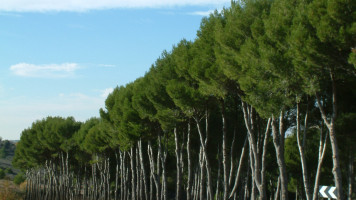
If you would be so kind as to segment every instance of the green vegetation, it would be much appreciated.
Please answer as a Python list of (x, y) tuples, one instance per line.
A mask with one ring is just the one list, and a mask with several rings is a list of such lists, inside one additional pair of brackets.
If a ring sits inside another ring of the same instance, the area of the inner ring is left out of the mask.
[(20, 174), (17, 174), (14, 178), (13, 182), (17, 185), (19, 185), (25, 181), (26, 179), (25, 175), (22, 173), (18, 173)]
[[(182, 40), (169, 51), (164, 51), (144, 76), (125, 86), (116, 87), (105, 101), (106, 108), (100, 110), (100, 118), (92, 118), (83, 123), (77, 122), (74, 118), (50, 117), (34, 122), (30, 128), (24, 130), (17, 146), (13, 164), (24, 171), (27, 179), (29, 199), (43, 199), (47, 196), (68, 199), (74, 196), (81, 196), (85, 199), (111, 198), (116, 199), (230, 199), (292, 199), (295, 195), (310, 200), (317, 200), (319, 185), (337, 186), (339, 200), (356, 198), (353, 189), (354, 175), (356, 128), (356, 70), (355, 65), (356, 49), (356, 1), (332, 0), (287, 1), (283, 0), (248, 0), (240, 2), (233, 2), (230, 7), (203, 19), (195, 41)], [(16, 182), (21, 182), (24, 174), (16, 176)], [(38, 181), (40, 176), (45, 177), (44, 182)]]
[(4, 170), (0, 168), (0, 179), (3, 179), (5, 176), (5, 171)]

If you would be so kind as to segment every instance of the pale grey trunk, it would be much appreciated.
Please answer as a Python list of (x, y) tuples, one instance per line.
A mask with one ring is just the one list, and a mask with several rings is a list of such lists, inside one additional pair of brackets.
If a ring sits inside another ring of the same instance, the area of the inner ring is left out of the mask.
[[(199, 137), (203, 153), (203, 157), (204, 157), (207, 170), (207, 177), (208, 181), (207, 182), (207, 189), (209, 192), (209, 197), (208, 199), (212, 200), (212, 189), (211, 185), (212, 181), (211, 178), (211, 174), (210, 169), (211, 169), (207, 153), (206, 146), (208, 136), (208, 132), (207, 132), (206, 131), (206, 135), (205, 139), (201, 130), (201, 127), (200, 122), (198, 118), (195, 118), (196, 123), (199, 135)], [(208, 117), (208, 113), (206, 113), (206, 130), (208, 131)]]
[(316, 93), (315, 95), (317, 99), (317, 103), (323, 119), (324, 123), (326, 124), (329, 131), (331, 147), (332, 147), (333, 171), (332, 169), (332, 172), (334, 177), (335, 185), (337, 189), (338, 193), (338, 199), (341, 200), (343, 199), (342, 178), (341, 170), (340, 165), (340, 158), (338, 145), (336, 136), (335, 123), (337, 115), (337, 106), (336, 91), (335, 74), (330, 69), (330, 76), (332, 84), (332, 113), (331, 118), (329, 121), (323, 107), (321, 104), (320, 98), (318, 94)]
[(278, 200), (280, 195), (280, 186), (281, 188), (280, 184), (281, 180), (279, 176), (278, 179), (276, 189), (274, 196), (274, 200)]
[(176, 158), (176, 200), (180, 200), (181, 196), (180, 197), (181, 190), (180, 192), (181, 184), (181, 165), (180, 160), (181, 162), (180, 155), (180, 149), (179, 145), (177, 132), (177, 128), (175, 126), (174, 131), (175, 142), (176, 150), (175, 148)]
[[(252, 106), (248, 106), (245, 102), (242, 101), (242, 108), (244, 116), (245, 125), (247, 130), (248, 135), (248, 139), (250, 147), (250, 163), (252, 180), (254, 183), (252, 188), (257, 187), (259, 194), (259, 199), (263, 200), (266, 199), (265, 183), (264, 179), (265, 173), (264, 165), (265, 159), (264, 159), (266, 148), (268, 135), (270, 124), (271, 119), (268, 119), (266, 130), (264, 135), (261, 135), (255, 127), (255, 119), (254, 110)], [(255, 195), (255, 190), (253, 190), (251, 195)], [(263, 144), (262, 142), (263, 136), (264, 137)], [(256, 196), (252, 196), (253, 199)]]
[[(148, 153), (150, 165), (151, 177), (153, 179), (156, 189), (156, 199), (159, 200), (160, 198), (160, 190), (159, 177), (158, 173), (155, 172), (155, 160), (152, 148), (151, 142), (149, 140), (148, 143)], [(159, 167), (160, 166), (157, 166), (157, 170)], [(152, 186), (151, 188), (153, 188)]]
[[(166, 200), (167, 200), (167, 186), (166, 169), (166, 165), (167, 151), (167, 147), (166, 145), (161, 154), (160, 154), (162, 169), (162, 182), (161, 195), (161, 199)], [(159, 137), (159, 151), (161, 152), (162, 147), (161, 146), (161, 137)]]
[(224, 100), (221, 100), (221, 109), (222, 127), (223, 136), (222, 139), (222, 145), (223, 163), (223, 179), (224, 183), (223, 185), (224, 191), (223, 196), (223, 200), (227, 200), (228, 198), (229, 187), (228, 180), (228, 176), (229, 172), (227, 168), (227, 162), (228, 156), (226, 148), (227, 148), (226, 146), (227, 128), (225, 114), (225, 105)]
[(131, 173), (131, 199), (134, 200), (136, 199), (135, 192), (136, 194), (136, 187), (135, 189), (136, 184), (135, 167), (134, 162), (135, 164), (134, 159), (135, 159), (134, 154), (133, 147), (130, 148), (130, 152), (129, 157), (130, 157)]
[(233, 155), (235, 142), (236, 136), (236, 130), (234, 130), (234, 132), (233, 139), (231, 143), (230, 156), (230, 171), (228, 185), (229, 189), (231, 187), (233, 175), (234, 168), (234, 164)]
[(146, 173), (144, 161), (143, 157), (142, 148), (142, 141), (140, 138), (139, 143), (139, 153), (141, 166), (142, 174), (143, 184), (145, 185), (143, 185), (145, 197), (146, 200), (148, 199), (148, 195), (147, 182)]
[(319, 177), (320, 179), (321, 168), (325, 155), (327, 140), (327, 133), (325, 136), (323, 141), (323, 127), (321, 124), (320, 131), (320, 140), (319, 149), (318, 164), (316, 174), (314, 187), (313, 194), (313, 200), (317, 200), (318, 196), (319, 186)]
[(267, 146), (269, 131), (271, 122), (271, 118), (269, 118), (267, 124), (267, 126), (265, 131), (263, 145), (263, 149), (261, 161), (261, 181), (260, 190), (263, 192), (260, 195), (260, 199), (267, 199), (266, 188), (265, 173), (266, 169), (265, 162), (267, 150)]
[(135, 160), (136, 170), (136, 191), (137, 199), (143, 199), (142, 196), (143, 198), (141, 187), (142, 185), (140, 184), (141, 180), (140, 180), (141, 178), (140, 171), (141, 173), (139, 158), (138, 144), (137, 147), (135, 149), (136, 153), (135, 154), (136, 162)]
[(215, 200), (219, 200), (220, 198), (220, 194), (219, 196), (220, 190), (219, 191), (220, 185), (220, 172), (221, 174), (220, 170), (221, 172), (220, 156), (220, 148), (218, 145), (218, 154), (217, 152), (218, 158), (218, 165), (217, 180), (216, 187), (215, 196)]
[(348, 200), (351, 200), (352, 199), (353, 187), (354, 170), (354, 164), (353, 166), (354, 160), (353, 152), (354, 153), (352, 150), (352, 147), (350, 147), (349, 156), (348, 179)]
[(237, 193), (236, 192), (238, 188), (238, 183), (240, 178), (244, 159), (246, 156), (247, 141), (247, 137), (246, 137), (241, 153), (240, 157), (239, 162), (237, 173), (235, 177), (235, 181), (234, 186), (229, 196), (229, 198), (232, 198), (233, 195)]
[(276, 121), (272, 115), (272, 122), (273, 142), (275, 147), (277, 160), (278, 168), (279, 166), (280, 179), (281, 199), (283, 200), (287, 200), (288, 198), (288, 191), (287, 186), (288, 188), (288, 183), (286, 169), (284, 157), (284, 143), (285, 131), (283, 125), (283, 113), (281, 110), (279, 121), (279, 131), (277, 130)]
[[(296, 129), (297, 141), (297, 142), (301, 160), (302, 172), (304, 187), (305, 192), (307, 200), (311, 200), (312, 196), (310, 189), (310, 187), (307, 169), (306, 160), (304, 152), (305, 145), (304, 147), (305, 141), (305, 139), (303, 140), (303, 146), (300, 140), (300, 116), (299, 118), (300, 112), (299, 103), (297, 103), (296, 123), (297, 125)], [(304, 136), (303, 134), (304, 138), (305, 138), (307, 132), (307, 119), (308, 113), (306, 113), (305, 117)]]
[(187, 166), (188, 164), (187, 168), (188, 172), (186, 192), (187, 194), (187, 200), (190, 200), (191, 198), (191, 176), (192, 178), (191, 171), (191, 166), (190, 143), (190, 136), (191, 132), (190, 127), (190, 121), (188, 122), (187, 145), (186, 149), (187, 151)]
[(117, 152), (115, 149), (116, 168), (115, 166), (115, 187), (114, 196), (114, 200), (118, 200), (118, 186), (119, 170), (119, 161)]
[(201, 200), (205, 200), (205, 194), (204, 196), (205, 188), (205, 165), (204, 158), (203, 149), (204, 148), (200, 147), (199, 159), (200, 169), (200, 178), (199, 183), (201, 184), (198, 184), (199, 188), (199, 199)]

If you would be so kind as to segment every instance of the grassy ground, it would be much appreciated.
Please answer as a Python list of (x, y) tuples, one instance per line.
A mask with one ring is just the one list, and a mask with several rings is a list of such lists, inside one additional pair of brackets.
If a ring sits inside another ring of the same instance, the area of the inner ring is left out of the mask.
[(26, 183), (24, 183), (19, 186), (14, 184), (12, 181), (8, 180), (0, 180), (0, 200), (21, 200), (23, 199), (26, 186)]

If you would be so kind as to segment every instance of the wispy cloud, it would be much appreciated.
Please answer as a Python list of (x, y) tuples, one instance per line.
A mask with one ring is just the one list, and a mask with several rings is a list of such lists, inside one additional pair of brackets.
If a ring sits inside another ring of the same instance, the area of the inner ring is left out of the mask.
[(225, 4), (230, 2), (230, 0), (129, 0), (131, 1), (123, 0), (62, 0), (11, 0), (0, 3), (0, 11), (30, 12), (37, 12), (60, 11), (70, 11), (81, 12), (91, 10), (107, 9), (118, 8), (156, 8), (178, 6), (185, 6), (190, 5), (194, 6), (201, 5), (218, 5)]
[(81, 67), (78, 64), (74, 63), (53, 64), (43, 65), (37, 65), (25, 63), (18, 63), (20, 64), (13, 65), (9, 68), (15, 75), (25, 77), (49, 78), (65, 78), (73, 76), (76, 70), (77, 70)]
[(189, 13), (191, 15), (205, 16), (209, 16), (209, 15), (214, 13), (215, 10), (209, 10), (207, 11), (197, 11)]
[(101, 91), (101, 97), (106, 98), (109, 94), (113, 92), (114, 89), (112, 88), (107, 88)]

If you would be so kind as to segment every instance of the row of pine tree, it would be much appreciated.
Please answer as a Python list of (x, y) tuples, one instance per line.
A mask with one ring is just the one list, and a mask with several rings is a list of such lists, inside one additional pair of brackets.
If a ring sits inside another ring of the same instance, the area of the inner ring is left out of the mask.
[(56, 199), (150, 200), (183, 199), (191, 200), (236, 199), (298, 199), (317, 200), (320, 185), (336, 186), (338, 199), (354, 199), (356, 194), (353, 190), (355, 154), (356, 126), (356, 0), (245, 0), (231, 2), (231, 6), (204, 18), (194, 41), (182, 40), (169, 51), (164, 51), (144, 76), (125, 86), (116, 87), (105, 101), (106, 108), (100, 110), (100, 118), (93, 118), (83, 123), (75, 121), (72, 117), (50, 117), (34, 122), (30, 128), (24, 130), (16, 150), (14, 165), (26, 171), (27, 185), (26, 199)]

